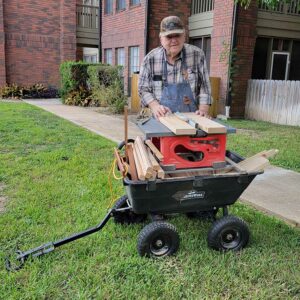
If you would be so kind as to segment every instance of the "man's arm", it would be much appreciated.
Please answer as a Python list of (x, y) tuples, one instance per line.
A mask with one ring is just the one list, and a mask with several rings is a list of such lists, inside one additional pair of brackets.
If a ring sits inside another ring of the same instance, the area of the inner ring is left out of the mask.
[(147, 107), (148, 106), (151, 110), (155, 118), (163, 117), (166, 113), (171, 112), (169, 108), (159, 104), (159, 103), (155, 98), (153, 93), (153, 89), (151, 72), (149, 67), (150, 63), (147, 59), (144, 59), (140, 71), (138, 86), (138, 91), (142, 106)]
[(151, 74), (150, 68), (149, 66), (150, 64), (147, 58), (147, 56), (143, 61), (140, 70), (138, 84), (138, 93), (141, 100), (142, 107), (146, 107), (154, 100), (153, 89)]
[(212, 102), (211, 95), (211, 87), (209, 79), (209, 76), (207, 68), (206, 61), (204, 54), (203, 53), (200, 57), (199, 78), (200, 82), (199, 80), (200, 88), (199, 95), (197, 95), (197, 99), (199, 104), (199, 109), (195, 112), (201, 116), (206, 116), (207, 118), (208, 114), (209, 108)]

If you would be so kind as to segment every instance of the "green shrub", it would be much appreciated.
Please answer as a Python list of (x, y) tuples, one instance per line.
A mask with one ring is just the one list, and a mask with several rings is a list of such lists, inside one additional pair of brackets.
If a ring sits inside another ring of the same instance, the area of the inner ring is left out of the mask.
[(10, 85), (6, 85), (0, 88), (0, 97), (3, 98), (8, 98), (21, 99), (23, 96), (23, 87), (19, 86), (16, 84), (12, 84)]
[(88, 79), (87, 68), (92, 64), (85, 62), (81, 61), (77, 62), (73, 61), (65, 61), (60, 65), (61, 85), (60, 91), (60, 95), (63, 101), (64, 101), (69, 97), (69, 93), (76, 91), (78, 91), (83, 88), (84, 89), (88, 91), (89, 91), (88, 83)]
[(106, 64), (92, 64), (84, 62), (80, 62), (66, 61), (60, 65), (61, 81), (61, 85), (60, 94), (64, 103), (71, 105), (88, 106), (109, 106), (113, 112), (117, 113), (122, 111), (126, 102), (126, 97), (123, 92), (123, 86), (121, 73), (122, 71), (121, 67), (105, 65)]
[(89, 106), (92, 99), (89, 91), (85, 89), (82, 87), (81, 86), (78, 90), (70, 91), (64, 101), (64, 103), (68, 105), (83, 106)]
[(123, 83), (123, 79), (121, 75), (123, 70), (121, 66), (102, 66), (92, 65), (88, 67), (89, 85), (91, 89), (91, 94), (92, 102), (94, 106), (109, 106), (113, 113), (118, 113), (123, 111), (125, 105), (127, 100), (124, 94)]
[(15, 99), (34, 98), (56, 98), (58, 95), (57, 90), (53, 88), (48, 88), (43, 85), (43, 84), (38, 83), (30, 86), (20, 86), (16, 84), (4, 85), (6, 86), (0, 87), (0, 98), (11, 98)]

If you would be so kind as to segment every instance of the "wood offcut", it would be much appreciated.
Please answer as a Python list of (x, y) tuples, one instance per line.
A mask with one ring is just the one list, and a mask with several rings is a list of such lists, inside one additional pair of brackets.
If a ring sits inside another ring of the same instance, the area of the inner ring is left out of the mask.
[(204, 131), (209, 134), (223, 134), (227, 132), (227, 130), (225, 126), (218, 123), (205, 117), (200, 116), (194, 113), (182, 113), (183, 116), (187, 117), (187, 118), (195, 123), (196, 123), (196, 127)]
[(169, 115), (162, 117), (159, 118), (159, 121), (167, 127), (174, 133), (177, 135), (195, 135), (197, 131), (195, 128), (190, 125), (179, 118), (172, 114), (173, 115)]

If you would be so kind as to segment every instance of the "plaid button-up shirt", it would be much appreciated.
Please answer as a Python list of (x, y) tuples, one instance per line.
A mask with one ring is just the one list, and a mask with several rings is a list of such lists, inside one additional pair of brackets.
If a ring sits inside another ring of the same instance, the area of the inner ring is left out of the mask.
[[(161, 100), (163, 85), (163, 77), (164, 61), (166, 61), (166, 55), (164, 47), (159, 47), (154, 49), (146, 55), (141, 66), (138, 86), (139, 94), (143, 106), (148, 106), (149, 103), (154, 100)], [(188, 44), (184, 44), (185, 54), (186, 75), (191, 87), (195, 100), (197, 104), (211, 104), (211, 90), (208, 71), (207, 70), (205, 58), (203, 51), (198, 47)], [(182, 57), (182, 51), (181, 54), (176, 61), (174, 65), (167, 64), (167, 79), (169, 83), (177, 83), (183, 81), (183, 75), (181, 71)]]

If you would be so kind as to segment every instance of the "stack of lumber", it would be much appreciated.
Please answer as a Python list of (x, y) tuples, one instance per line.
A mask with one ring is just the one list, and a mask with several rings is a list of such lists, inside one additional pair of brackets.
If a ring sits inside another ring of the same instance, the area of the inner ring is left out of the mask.
[(174, 169), (168, 170), (160, 163), (163, 159), (163, 155), (150, 140), (144, 141), (142, 137), (138, 136), (134, 142), (135, 143), (127, 143), (126, 150), (127, 158), (124, 160), (115, 148), (115, 154), (120, 172), (125, 176), (129, 173), (131, 180), (135, 181), (139, 180), (143, 181), (148, 180), (162, 179), (166, 180), (174, 178), (184, 178), (198, 176), (204, 176), (211, 175), (216, 176), (220, 175), (245, 174), (264, 170), (265, 167), (269, 165), (269, 159), (278, 153), (278, 149), (265, 150), (237, 163), (226, 157), (227, 164), (224, 168), (216, 169), (210, 167), (206, 168)]
[(150, 140), (147, 140), (145, 144), (142, 138), (138, 135), (134, 143), (130, 143), (127, 145), (127, 149), (129, 164), (129, 170), (132, 180), (152, 180), (156, 178), (160, 178), (160, 179), (164, 178), (165, 174), (158, 161), (162, 159), (163, 156)]

